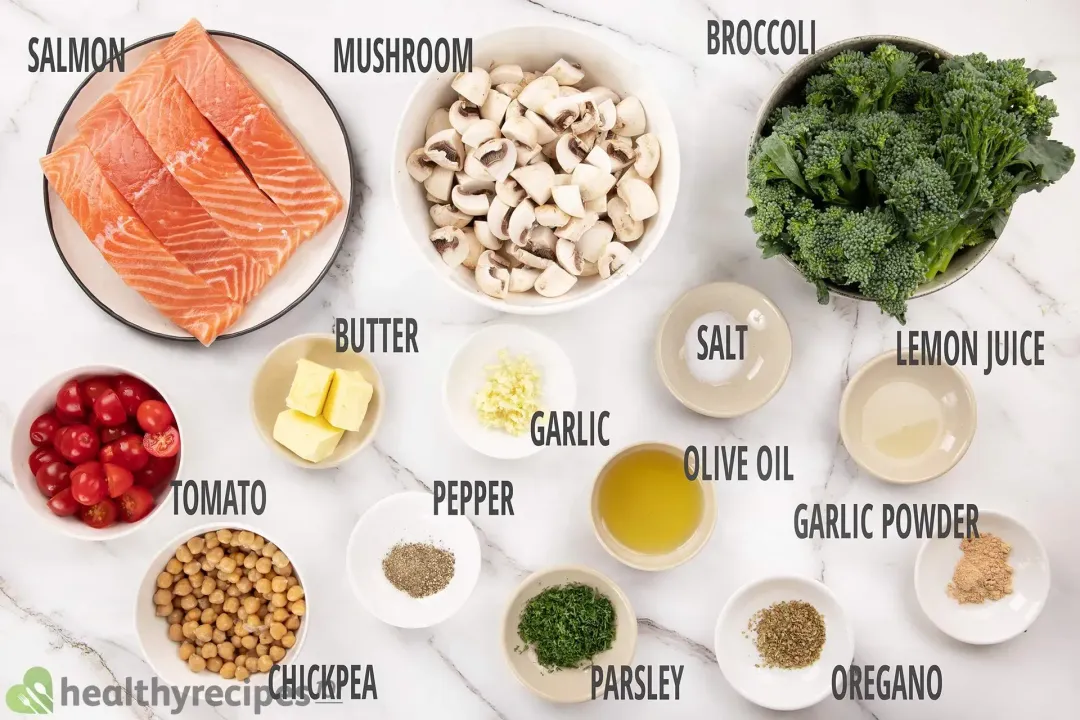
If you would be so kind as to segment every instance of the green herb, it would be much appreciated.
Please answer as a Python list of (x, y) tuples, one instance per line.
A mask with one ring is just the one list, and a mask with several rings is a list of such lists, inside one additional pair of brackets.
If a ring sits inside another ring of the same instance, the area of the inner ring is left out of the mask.
[(611, 600), (592, 587), (581, 583), (572, 583), (548, 588), (528, 601), (519, 617), (518, 634), (526, 646), (518, 648), (519, 653), (533, 646), (539, 664), (549, 671), (560, 669), (581, 667), (598, 654), (612, 648), (616, 630), (616, 614)]

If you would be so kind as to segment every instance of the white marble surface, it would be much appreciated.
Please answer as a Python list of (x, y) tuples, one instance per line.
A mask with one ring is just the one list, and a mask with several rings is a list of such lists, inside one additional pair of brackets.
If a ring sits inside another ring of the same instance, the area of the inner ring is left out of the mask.
[[(5, 459), (14, 414), (36, 383), (73, 365), (114, 359), (163, 380), (186, 423), (187, 471), (193, 479), (263, 478), (270, 487), (267, 513), (256, 521), (290, 547), (307, 580), (314, 613), (302, 660), (309, 663), (375, 664), (380, 699), (360, 705), (308, 707), (304, 716), (391, 718), (764, 718), (774, 715), (744, 702), (722, 678), (710, 649), (716, 615), (736, 587), (770, 573), (796, 573), (824, 579), (845, 605), (855, 628), (857, 662), (939, 664), (945, 689), (938, 702), (827, 701), (790, 717), (852, 719), (1063, 717), (1079, 706), (1080, 564), (1074, 532), (1080, 489), (1074, 476), (1080, 359), (1080, 259), (1073, 217), (1080, 171), (1042, 195), (1021, 200), (1003, 243), (961, 284), (911, 305), (909, 327), (917, 329), (1043, 329), (1047, 335), (1046, 366), (968, 373), (979, 401), (979, 430), (967, 458), (943, 479), (910, 489), (885, 485), (857, 472), (838, 440), (836, 417), (841, 388), (861, 363), (894, 344), (896, 324), (870, 307), (839, 300), (827, 309), (780, 261), (761, 261), (745, 218), (741, 157), (757, 106), (792, 58), (706, 56), (705, 21), (717, 16), (816, 18), (819, 44), (870, 31), (917, 36), (952, 50), (1022, 57), (1062, 78), (1048, 89), (1060, 104), (1056, 137), (1080, 146), (1080, 6), (1070, 0), (954, 0), (773, 2), (545, 0), (297, 3), (275, 0), (228, 2), (1, 0), (0, 10), (0, 210), (4, 236), (0, 253), (0, 431)], [(448, 290), (421, 264), (403, 233), (387, 184), (391, 137), (415, 77), (332, 74), (333, 35), (462, 36), (536, 22), (591, 32), (644, 64), (665, 89), (680, 132), (684, 167), (678, 211), (663, 243), (640, 273), (616, 292), (569, 315), (524, 320), (560, 342), (577, 366), (581, 408), (611, 410), (614, 446), (641, 440), (791, 445), (796, 482), (721, 486), (718, 528), (706, 550), (688, 566), (651, 576), (621, 567), (594, 541), (586, 505), (593, 476), (609, 454), (607, 449), (550, 449), (520, 463), (489, 461), (465, 448), (446, 423), (439, 400), (443, 373), (453, 350), (481, 325), (502, 319)], [(27, 73), (26, 42), (30, 35), (123, 35), (131, 41), (176, 28), (194, 14), (209, 27), (238, 31), (280, 47), (317, 77), (338, 105), (351, 134), (364, 184), (361, 212), (333, 271), (313, 295), (282, 320), (252, 335), (205, 348), (152, 340), (113, 321), (85, 297), (60, 264), (44, 225), (38, 164), (54, 120), (80, 77)], [(133, 593), (151, 555), (169, 538), (203, 519), (162, 516), (130, 538), (103, 544), (81, 543), (51, 534), (33, 519), (11, 485), (6, 461), (0, 479), (0, 690), (38, 663), (83, 685), (152, 676), (136, 645), (132, 620)], [(1011, 511), (1038, 531), (1049, 552), (1055, 581), (1044, 614), (1026, 634), (1000, 647), (976, 648), (952, 642), (928, 623), (914, 600), (912, 572), (917, 540), (799, 541), (791, 531), (794, 506), (807, 502), (972, 502)], [(592, 565), (620, 582), (640, 615), (639, 662), (686, 664), (679, 702), (601, 702), (558, 708), (532, 697), (504, 666), (497, 641), (498, 619), (511, 590), (530, 571), (566, 561)], [(328, 329), (334, 316), (413, 316), (420, 322), (419, 355), (376, 356), (387, 386), (387, 415), (375, 446), (335, 473), (311, 474), (286, 465), (263, 447), (248, 416), (248, 389), (255, 367), (272, 346), (295, 334)], [(453, 478), (514, 480), (516, 516), (474, 519), (483, 541), (484, 569), (472, 599), (458, 615), (433, 630), (402, 631), (383, 626), (355, 602), (342, 572), (346, 537), (359, 515), (380, 497)], [(678, 295), (701, 283), (723, 278), (755, 285), (776, 300), (790, 322), (797, 350), (787, 384), (765, 408), (738, 421), (711, 421), (688, 413), (665, 392), (652, 362), (658, 318)], [(165, 717), (164, 708), (79, 709), (97, 717)], [(246, 712), (198, 708), (187, 718), (242, 717)]]

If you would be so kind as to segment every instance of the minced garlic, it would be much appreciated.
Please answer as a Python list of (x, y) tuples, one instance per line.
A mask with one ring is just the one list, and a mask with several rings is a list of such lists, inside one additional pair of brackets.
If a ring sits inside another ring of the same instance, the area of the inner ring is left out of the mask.
[(480, 422), (484, 427), (500, 429), (518, 437), (527, 430), (532, 416), (539, 408), (538, 402), (540, 394), (540, 375), (525, 355), (512, 358), (506, 350), (501, 350), (497, 364), (487, 366), (487, 377), (484, 385), (475, 395), (475, 405)]

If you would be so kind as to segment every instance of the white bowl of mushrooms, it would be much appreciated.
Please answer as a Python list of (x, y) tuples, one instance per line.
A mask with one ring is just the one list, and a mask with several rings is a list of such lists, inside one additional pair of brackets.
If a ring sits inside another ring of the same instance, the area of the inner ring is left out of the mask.
[(392, 182), (395, 198), (411, 236), (427, 262), (457, 290), (494, 309), (519, 314), (546, 314), (567, 310), (603, 295), (632, 275), (656, 248), (674, 212), (679, 183), (680, 159), (675, 127), (662, 96), (634, 64), (591, 36), (554, 27), (524, 27), (504, 30), (475, 40), (472, 71), (426, 77), (410, 98), (396, 136)]

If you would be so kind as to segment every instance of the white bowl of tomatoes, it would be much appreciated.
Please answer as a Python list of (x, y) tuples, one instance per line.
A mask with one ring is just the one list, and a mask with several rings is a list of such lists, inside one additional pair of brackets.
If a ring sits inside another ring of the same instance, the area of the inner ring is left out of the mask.
[(14, 424), (11, 463), (16, 487), (32, 512), (56, 530), (73, 537), (90, 540), (111, 540), (128, 534), (163, 507), (173, 480), (179, 475), (182, 461), (180, 425), (168, 400), (151, 381), (135, 372), (114, 366), (86, 366), (64, 372), (44, 383), (25, 403)]

